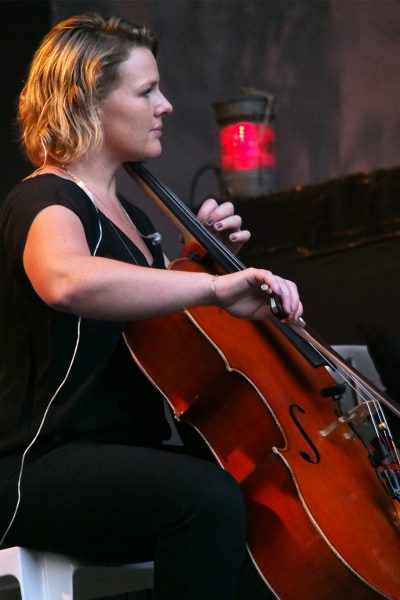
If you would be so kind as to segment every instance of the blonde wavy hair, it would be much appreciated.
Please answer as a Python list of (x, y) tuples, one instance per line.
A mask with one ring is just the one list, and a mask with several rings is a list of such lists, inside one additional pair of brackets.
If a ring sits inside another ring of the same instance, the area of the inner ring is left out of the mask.
[(22, 133), (22, 141), (27, 155), (33, 164), (40, 166), (46, 162), (67, 163), (102, 143), (103, 135), (99, 112), (101, 102), (118, 82), (118, 66), (128, 58), (129, 51), (135, 46), (149, 48), (155, 57), (157, 53), (157, 40), (147, 27), (133, 24), (119, 17), (104, 18), (95, 12), (70, 18), (58, 24), (46, 35), (34, 56), (26, 82), (20, 96), (18, 118)]

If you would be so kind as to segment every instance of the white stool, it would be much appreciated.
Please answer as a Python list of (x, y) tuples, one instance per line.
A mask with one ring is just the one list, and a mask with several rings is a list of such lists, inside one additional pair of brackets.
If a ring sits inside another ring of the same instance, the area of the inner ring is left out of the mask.
[(19, 547), (13, 547), (0, 550), (0, 600), (6, 600), (17, 597), (10, 591), (20, 587), (22, 600), (83, 600), (102, 597), (108, 595), (147, 590), (153, 588), (153, 563), (149, 562), (118, 566), (114, 567), (83, 564), (65, 556), (52, 553), (35, 551)]

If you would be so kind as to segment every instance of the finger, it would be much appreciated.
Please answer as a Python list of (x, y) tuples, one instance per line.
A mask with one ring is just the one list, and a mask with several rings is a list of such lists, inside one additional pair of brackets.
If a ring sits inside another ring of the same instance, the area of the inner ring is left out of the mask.
[(207, 218), (203, 221), (209, 226), (214, 224), (234, 215), (234, 207), (232, 203), (226, 202), (220, 205), (216, 203), (212, 206), (210, 202), (206, 201), (209, 204), (205, 204), (208, 210)]
[(225, 219), (226, 218), (234, 215), (235, 214), (235, 210), (234, 205), (230, 202), (225, 202), (221, 204), (220, 204), (213, 210), (213, 214), (214, 222)]
[(241, 230), (231, 233), (229, 236), (229, 241), (236, 246), (240, 244), (241, 246), (245, 243), (250, 239), (251, 235), (250, 231), (246, 230)]
[[(254, 281), (257, 285), (257, 283), (261, 283), (261, 288), (269, 294), (273, 293), (279, 295), (280, 295), (281, 291), (280, 278), (271, 272), (267, 270), (258, 270), (254, 269)], [(269, 289), (267, 290), (263, 288), (262, 284), (266, 284)]]
[(302, 316), (303, 312), (303, 306), (300, 300), (297, 309), (294, 313), (292, 317), (292, 319), (297, 323)]
[[(231, 215), (233, 216), (226, 217), (215, 222), (213, 226), (216, 231), (221, 232), (228, 230), (231, 230), (232, 232), (236, 232), (240, 230), (242, 223), (242, 218), (238, 215)], [(216, 212), (214, 210), (213, 214)]]
[(300, 300), (297, 287), (295, 283), (275, 275), (269, 271), (263, 270), (254, 270), (253, 273), (255, 283), (261, 282), (260, 288), (262, 293), (273, 294), (278, 297), (284, 311), (291, 320), (298, 322), (303, 312), (303, 306)]
[[(296, 284), (290, 281), (289, 280), (288, 285), (290, 293), (290, 302), (292, 310), (290, 314), (290, 318), (294, 320), (298, 320), (301, 315), (302, 311), (302, 306)], [(298, 313), (300, 309), (300, 314)]]
[(281, 297), (283, 309), (291, 320), (296, 321), (298, 320), (302, 313), (302, 305), (299, 296), (298, 292), (297, 287), (293, 282), (286, 280), (281, 280)]
[(290, 313), (290, 309), (288, 305), (287, 300), (285, 303), (281, 286), (274, 286), (275, 290), (279, 288), (280, 292), (274, 292), (270, 285), (264, 283), (260, 286), (262, 291), (268, 294), (268, 301), (270, 305), (272, 312), (280, 319), (288, 317)]
[[(211, 223), (215, 222), (211, 216), (213, 212), (218, 206), (218, 204), (215, 199), (210, 198), (205, 200), (201, 206), (197, 214), (198, 219), (202, 223), (213, 224)], [(210, 223), (206, 222), (210, 220)]]
[(279, 278), (279, 290), (278, 295), (284, 312), (289, 316), (293, 313), (293, 309), (295, 304), (295, 299), (290, 286), (286, 280)]

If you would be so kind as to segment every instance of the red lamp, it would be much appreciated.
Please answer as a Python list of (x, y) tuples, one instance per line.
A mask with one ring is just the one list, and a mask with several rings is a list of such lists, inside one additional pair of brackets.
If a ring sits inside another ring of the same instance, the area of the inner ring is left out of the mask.
[(275, 133), (272, 124), (275, 99), (270, 95), (260, 93), (256, 95), (249, 95), (237, 100), (215, 103), (214, 107), (217, 121), (220, 126), (220, 143), (222, 175), (228, 196), (232, 198), (247, 199), (264, 195), (272, 190), (274, 186), (276, 159), (274, 149)]

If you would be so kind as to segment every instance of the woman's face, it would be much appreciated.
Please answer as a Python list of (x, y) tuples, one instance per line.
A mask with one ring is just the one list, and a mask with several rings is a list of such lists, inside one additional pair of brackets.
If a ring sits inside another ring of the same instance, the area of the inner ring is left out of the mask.
[(172, 111), (172, 106), (163, 95), (159, 88), (159, 75), (156, 61), (151, 51), (143, 47), (138, 47), (131, 50), (128, 58), (119, 66), (119, 79), (117, 85), (102, 102), (100, 113), (104, 134), (104, 143), (102, 150), (112, 160), (120, 162), (131, 161), (140, 161), (155, 157), (161, 153), (162, 119), (163, 115)]

